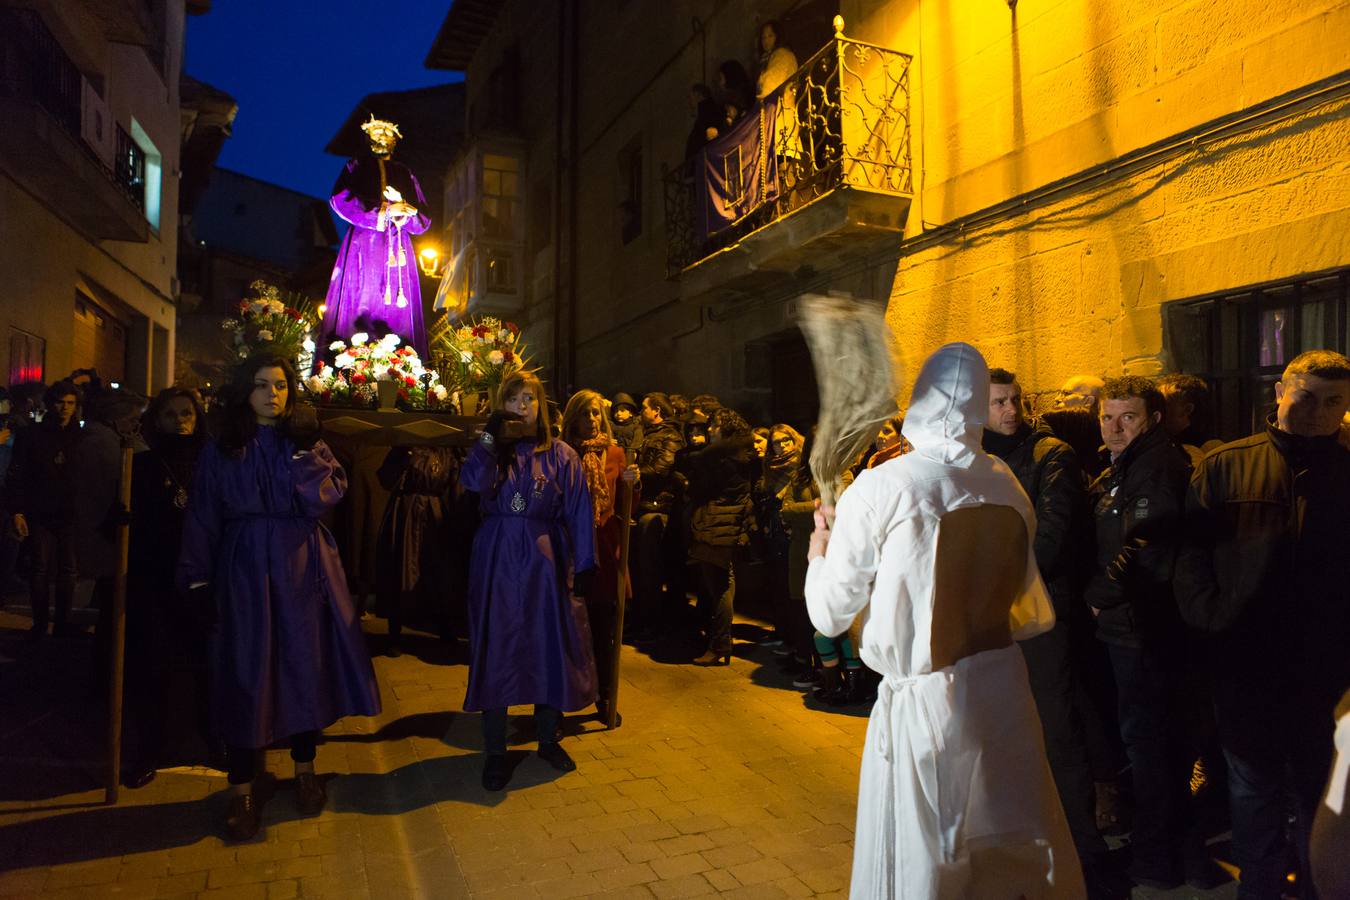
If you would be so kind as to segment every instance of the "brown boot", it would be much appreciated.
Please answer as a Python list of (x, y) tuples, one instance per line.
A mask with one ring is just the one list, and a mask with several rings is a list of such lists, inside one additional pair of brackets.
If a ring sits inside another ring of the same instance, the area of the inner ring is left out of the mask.
[(250, 840), (257, 834), (261, 823), (261, 805), (252, 793), (246, 794), (235, 794), (231, 796), (225, 823), (225, 830), (230, 840), (238, 842)]
[(295, 780), (297, 810), (303, 816), (314, 816), (321, 812), (326, 805), (327, 795), (323, 783), (314, 772), (296, 773)]

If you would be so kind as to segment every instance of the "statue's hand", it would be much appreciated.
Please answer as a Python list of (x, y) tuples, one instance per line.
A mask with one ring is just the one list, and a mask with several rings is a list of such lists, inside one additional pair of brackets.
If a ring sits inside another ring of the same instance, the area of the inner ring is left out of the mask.
[(383, 198), (391, 203), (403, 203), (403, 198), (400, 192), (391, 185), (387, 185), (384, 190), (383, 194)]

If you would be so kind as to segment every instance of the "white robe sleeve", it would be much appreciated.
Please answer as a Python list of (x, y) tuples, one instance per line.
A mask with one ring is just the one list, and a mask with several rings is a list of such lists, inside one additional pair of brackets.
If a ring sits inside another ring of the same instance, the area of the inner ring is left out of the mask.
[(824, 635), (835, 636), (844, 633), (870, 600), (874, 579), (880, 562), (883, 534), (875, 512), (865, 495), (865, 487), (856, 483), (840, 497), (836, 510), (836, 516), (826, 555), (809, 561), (805, 589), (808, 611), (814, 627)]

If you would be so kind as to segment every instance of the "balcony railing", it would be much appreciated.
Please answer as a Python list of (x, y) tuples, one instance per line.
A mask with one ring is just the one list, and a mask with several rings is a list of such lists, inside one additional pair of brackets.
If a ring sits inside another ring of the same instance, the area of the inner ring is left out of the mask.
[(909, 106), (910, 55), (842, 36), (842, 19), (836, 18), (836, 36), (735, 125), (664, 179), (669, 275), (673, 276), (722, 249), (840, 189), (899, 196), (912, 194)]
[[(73, 139), (92, 163), (137, 206), (143, 206), (143, 182), (138, 186), (120, 170), (116, 171), (89, 146), (83, 131), (84, 119), (84, 77), (37, 12), (28, 8), (0, 7), (0, 97), (38, 106)], [(118, 138), (126, 136), (119, 126)]]

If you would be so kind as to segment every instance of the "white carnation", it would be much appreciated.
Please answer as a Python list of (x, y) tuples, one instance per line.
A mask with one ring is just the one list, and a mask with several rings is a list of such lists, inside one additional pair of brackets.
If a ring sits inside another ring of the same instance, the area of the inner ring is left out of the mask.
[(364, 332), (360, 332), (352, 335), (350, 343), (354, 346), (367, 344), (369, 339), (368, 334)]
[(328, 349), (331, 351), (340, 351), (346, 348), (345, 342), (339, 340), (335, 340), (330, 344)]
[(266, 342), (270, 342), (274, 340), (274, 336), (271, 330), (265, 329), (259, 329), (257, 337), (258, 336), (259, 340)]

